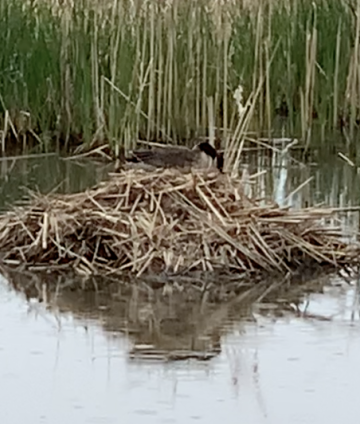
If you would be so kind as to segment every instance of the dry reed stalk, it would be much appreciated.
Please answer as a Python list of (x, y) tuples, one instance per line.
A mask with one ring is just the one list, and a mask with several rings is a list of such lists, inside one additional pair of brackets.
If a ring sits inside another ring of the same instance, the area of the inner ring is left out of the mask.
[(358, 263), (360, 248), (342, 241), (344, 231), (324, 223), (327, 219), (329, 223), (339, 209), (312, 208), (300, 210), (279, 207), (275, 204), (245, 197), (242, 181), (215, 172), (186, 174), (175, 170), (160, 170), (149, 173), (138, 169), (110, 175), (108, 180), (85, 192), (70, 195), (54, 194), (46, 196), (33, 193), (29, 202), (25, 206), (15, 208), (0, 217), (0, 246), (3, 262), (10, 264), (24, 263), (28, 266), (57, 266), (66, 264), (81, 274), (116, 274), (127, 272), (139, 276), (145, 273), (230, 270), (236, 272), (289, 272), (301, 265), (314, 263), (335, 266), (351, 266)]

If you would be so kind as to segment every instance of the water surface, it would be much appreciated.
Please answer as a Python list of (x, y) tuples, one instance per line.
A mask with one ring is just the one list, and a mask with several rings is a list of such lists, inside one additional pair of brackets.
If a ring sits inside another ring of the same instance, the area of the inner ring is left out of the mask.
[[(285, 285), (256, 302), (256, 296), (242, 297), (229, 303), (217, 304), (196, 300), (185, 302), (181, 294), (169, 296), (160, 289), (154, 292), (129, 286), (120, 281), (113, 281), (107, 289), (89, 290), (90, 281), (75, 281), (70, 277), (23, 274), (0, 278), (0, 422), (5, 424), (22, 423), (97, 423), (205, 423), (288, 424), (298, 423), (302, 424), (356, 422), (360, 421), (360, 404), (357, 400), (360, 386), (359, 298), (356, 281), (346, 282), (339, 277), (314, 278), (307, 288)], [(335, 157), (305, 166), (285, 158), (264, 156), (250, 159), (242, 165), (243, 172), (255, 173), (264, 169), (268, 171), (251, 190), (259, 195), (275, 196), (280, 203), (290, 203), (296, 207), (308, 204), (355, 205), (360, 203), (358, 171)], [(2, 210), (23, 197), (24, 191), (21, 186), (42, 191), (78, 191), (105, 177), (109, 167), (88, 162), (70, 162), (54, 157), (2, 163), (0, 205)], [(359, 214), (346, 215), (344, 225), (358, 228)], [(174, 360), (173, 352), (182, 351), (195, 353), (191, 359)], [(304, 188), (291, 195), (301, 183), (312, 178)]]
[[(225, 419), (230, 423), (323, 423), (356, 422), (360, 417), (360, 405), (357, 399), (360, 387), (359, 372), (360, 339), (359, 334), (359, 313), (354, 303), (358, 296), (353, 286), (332, 286), (323, 293), (312, 294), (295, 305), (288, 303), (283, 312), (273, 304), (264, 303), (247, 306), (247, 313), (226, 313), (218, 322), (220, 352), (210, 360), (168, 361), (131, 357), (133, 346), (140, 343), (131, 314), (126, 317), (97, 295), (78, 297), (78, 304), (71, 298), (65, 308), (66, 295), (56, 303), (53, 298), (39, 303), (35, 298), (26, 303), (23, 295), (15, 293), (3, 279), (0, 285), (0, 394), (2, 401), (2, 422), (53, 423), (75, 422), (80, 423), (175, 423), (194, 422), (217, 423)], [(133, 324), (131, 334), (126, 334), (125, 317)], [(296, 306), (303, 313), (306, 307), (306, 314), (302, 318), (296, 310)], [(140, 335), (144, 325), (139, 324), (138, 331)], [(145, 306), (139, 302), (138, 309)], [(154, 345), (158, 342), (154, 335)]]

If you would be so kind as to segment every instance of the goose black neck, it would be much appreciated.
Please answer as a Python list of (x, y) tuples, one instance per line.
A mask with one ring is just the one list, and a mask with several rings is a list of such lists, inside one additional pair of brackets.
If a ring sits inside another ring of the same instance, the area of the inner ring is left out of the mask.
[(223, 152), (219, 152), (218, 154), (217, 152), (217, 167), (221, 173), (223, 172), (224, 160), (224, 154)]

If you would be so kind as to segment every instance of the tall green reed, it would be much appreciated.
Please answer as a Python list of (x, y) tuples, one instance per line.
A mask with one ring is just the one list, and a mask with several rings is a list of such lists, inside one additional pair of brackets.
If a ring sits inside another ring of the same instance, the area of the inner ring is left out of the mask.
[[(271, 131), (276, 115), (287, 114), (291, 134), (301, 135), (308, 145), (311, 141), (311, 129), (318, 124), (326, 131), (333, 131), (340, 123), (348, 125), (349, 139), (354, 136), (359, 114), (360, 87), (359, 78), (359, 0), (352, 2), (325, 0), (282, 0), (253, 3), (248, 7), (244, 1), (224, 2), (217, 0), (175, 0), (171, 2), (128, 0), (97, 2), (90, 0), (66, 1), (59, 4), (52, 0), (0, 0), (0, 106), (1, 114), (0, 127), (20, 139), (31, 131), (48, 149), (54, 141), (65, 144), (76, 141), (87, 144), (94, 142), (109, 142), (115, 149), (130, 147), (138, 137), (176, 142), (213, 131), (213, 127), (220, 128), (225, 138), (235, 134), (226, 144), (233, 146), (239, 145), (246, 130)], [(243, 88), (244, 104), (249, 98), (247, 119), (240, 116), (234, 94), (239, 86)]]

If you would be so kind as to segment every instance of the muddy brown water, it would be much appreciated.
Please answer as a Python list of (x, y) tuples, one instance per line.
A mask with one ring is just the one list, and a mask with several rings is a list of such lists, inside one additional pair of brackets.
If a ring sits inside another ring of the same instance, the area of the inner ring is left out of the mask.
[[(52, 423), (218, 423), (224, 420), (228, 423), (262, 424), (319, 423), (335, 424), (360, 421), (360, 404), (358, 400), (360, 385), (360, 334), (358, 281), (334, 276), (311, 277), (306, 286), (278, 287), (263, 297), (262, 292), (240, 297), (224, 304), (211, 304), (205, 300), (185, 301), (182, 294), (146, 291), (146, 285), (130, 287), (119, 280), (103, 287), (95, 282), (59, 275), (5, 274), (0, 277), (0, 423)], [(356, 169), (333, 157), (322, 157), (320, 162), (301, 166), (285, 157), (258, 157), (243, 165), (245, 172), (253, 173), (264, 169), (268, 171), (251, 190), (259, 194), (273, 195), (281, 203), (289, 203), (296, 207), (320, 203), (343, 206), (360, 204), (359, 176)], [(76, 162), (63, 161), (54, 156), (40, 159), (0, 161), (0, 208), (4, 209), (24, 196), (24, 187), (48, 192), (52, 190), (77, 191), (105, 177), (111, 166), (82, 161)], [(358, 213), (343, 215), (343, 227), (358, 229)], [(311, 177), (311, 181), (301, 190), (289, 196), (304, 181)]]

